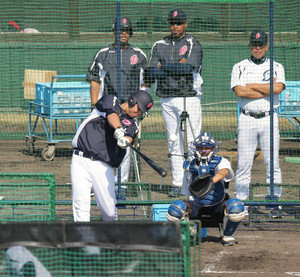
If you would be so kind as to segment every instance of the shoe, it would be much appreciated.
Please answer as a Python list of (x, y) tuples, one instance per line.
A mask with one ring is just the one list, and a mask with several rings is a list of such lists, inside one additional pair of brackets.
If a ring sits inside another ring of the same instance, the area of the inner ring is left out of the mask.
[(248, 206), (244, 206), (244, 208), (245, 216), (249, 216), (249, 207)]
[(86, 246), (82, 248), (82, 250), (85, 256), (100, 256), (100, 250), (102, 250), (98, 247), (94, 246)]
[(232, 246), (236, 244), (237, 244), (237, 243), (234, 237), (232, 236), (223, 236), (223, 239), (222, 237), (221, 243), (225, 246)]
[(168, 197), (172, 197), (175, 198), (181, 196), (181, 187), (177, 187), (175, 185), (169, 193), (168, 192)]
[(272, 218), (281, 218), (283, 217), (282, 212), (282, 210), (278, 208), (272, 208), (274, 209), (270, 209), (269, 213), (269, 217)]
[(117, 200), (122, 201), (126, 201), (127, 187), (126, 189), (121, 186), (121, 187), (118, 191), (118, 188), (116, 188), (116, 196)]

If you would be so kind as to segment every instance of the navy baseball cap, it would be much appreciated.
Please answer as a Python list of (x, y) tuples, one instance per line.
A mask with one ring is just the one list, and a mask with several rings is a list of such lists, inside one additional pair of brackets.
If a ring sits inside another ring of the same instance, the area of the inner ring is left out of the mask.
[(268, 42), (268, 38), (267, 34), (263, 31), (259, 30), (255, 30), (251, 33), (250, 38), (250, 44), (253, 45), (266, 45)]
[(187, 17), (185, 13), (183, 12), (185, 11), (179, 10), (174, 10), (170, 11), (170, 12), (168, 16), (168, 21), (177, 21), (183, 23), (185, 23), (187, 19)]

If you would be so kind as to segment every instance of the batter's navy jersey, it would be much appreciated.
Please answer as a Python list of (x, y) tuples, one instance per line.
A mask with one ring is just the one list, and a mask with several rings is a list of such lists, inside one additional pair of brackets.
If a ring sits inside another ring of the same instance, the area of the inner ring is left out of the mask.
[(157, 68), (159, 63), (177, 63), (184, 58), (186, 59), (186, 64), (193, 66), (193, 72), (183, 76), (169, 75), (165, 78), (157, 80), (157, 85), (156, 94), (160, 97), (164, 98), (178, 96), (190, 96), (201, 95), (201, 89), (203, 81), (201, 74), (203, 51), (199, 42), (193, 36), (186, 34), (185, 36), (179, 39), (175, 40), (170, 36), (158, 41), (153, 45), (149, 62), (149, 67)]
[(105, 162), (113, 167), (119, 167), (120, 164), (125, 156), (126, 150), (121, 148), (117, 145), (117, 141), (114, 137), (114, 133), (115, 129), (111, 127), (106, 117), (110, 114), (115, 113), (120, 117), (122, 127), (125, 131), (125, 136), (129, 136), (134, 140), (138, 130), (137, 120), (127, 115), (122, 108), (120, 103), (116, 97), (112, 95), (103, 96), (96, 104), (95, 108), (88, 118), (83, 121), (75, 135), (72, 142), (73, 148), (77, 149), (97, 160)]
[[(117, 50), (112, 43), (109, 47), (102, 49), (95, 54), (87, 73), (87, 80), (92, 81), (101, 82), (99, 95), (105, 95), (112, 94), (118, 97), (118, 71)], [(127, 48), (121, 51), (121, 66), (120, 70), (121, 80), (121, 98), (123, 101), (127, 101), (130, 95), (139, 90), (144, 81), (143, 80), (143, 72), (147, 64), (147, 58), (144, 52), (139, 48), (129, 44)]]

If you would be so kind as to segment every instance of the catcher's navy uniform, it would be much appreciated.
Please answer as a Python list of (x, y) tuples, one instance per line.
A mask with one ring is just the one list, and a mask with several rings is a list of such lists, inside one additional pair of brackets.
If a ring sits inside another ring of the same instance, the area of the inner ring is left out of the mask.
[(115, 180), (113, 167), (118, 167), (125, 155), (126, 151), (118, 146), (114, 134), (115, 129), (110, 126), (107, 120), (108, 115), (115, 113), (120, 117), (122, 127), (125, 131), (125, 135), (134, 139), (138, 131), (137, 120), (128, 116), (123, 110), (117, 98), (112, 95), (105, 95), (96, 103), (96, 107), (90, 115), (80, 126), (73, 139), (72, 144), (74, 151), (72, 159), (71, 170), (72, 192), (74, 221), (90, 221), (90, 192), (92, 188), (96, 198), (97, 204), (101, 211), (103, 220), (117, 220), (117, 214), (115, 192)]
[[(223, 218), (223, 211), (220, 209), (224, 201), (228, 200), (228, 188), (225, 188), (225, 182), (231, 181), (234, 176), (233, 170), (231, 169), (230, 162), (226, 159), (220, 156), (214, 156), (214, 158), (210, 161), (208, 165), (203, 164), (199, 166), (199, 160), (195, 159), (190, 162), (185, 160), (183, 167), (192, 175), (189, 177), (187, 177), (187, 183), (184, 184), (182, 193), (188, 195), (192, 201), (189, 201), (192, 207), (193, 212), (190, 218), (193, 219), (199, 218), (199, 212), (202, 207), (212, 207), (216, 214), (221, 212), (221, 218)], [(224, 181), (221, 181), (214, 184), (210, 192), (204, 198), (200, 199), (191, 195), (191, 193), (187, 191), (187, 186), (199, 175), (209, 172), (212, 178), (214, 177), (216, 172), (223, 168), (228, 168), (229, 172)]]
[[(102, 49), (96, 53), (88, 69), (87, 76), (87, 81), (92, 81), (101, 82), (99, 96), (110, 94), (118, 96), (117, 83), (118, 85), (118, 78), (117, 74), (118, 70), (117, 55), (117, 50), (114, 44), (112, 44), (107, 47)], [(121, 98), (123, 101), (127, 101), (128, 97), (139, 89), (144, 82), (143, 79), (143, 72), (147, 64), (147, 58), (144, 52), (139, 48), (128, 44), (128, 48), (121, 50)]]
[[(160, 98), (163, 116), (167, 131), (168, 145), (169, 152), (171, 156), (173, 184), (176, 188), (181, 188), (184, 173), (182, 166), (184, 159), (184, 155), (183, 134), (177, 130), (180, 121), (180, 117), (183, 112), (188, 112), (190, 124), (187, 124), (187, 145), (194, 140), (193, 133), (199, 134), (201, 130), (201, 122), (202, 122), (200, 97), (202, 93), (201, 89), (203, 81), (201, 74), (203, 52), (199, 41), (189, 34), (185, 34), (182, 38), (174, 39), (170, 35), (158, 41), (153, 45), (149, 62), (149, 66), (145, 72), (145, 82), (156, 82), (156, 93)], [(185, 63), (178, 62), (185, 58)], [(161, 63), (161, 69), (157, 68)]]
[[(175, 200), (168, 209), (167, 218), (170, 220), (197, 219), (215, 222), (223, 222), (223, 226), (220, 230), (221, 232), (222, 242), (225, 244), (234, 244), (235, 242), (233, 235), (240, 222), (244, 217), (244, 207), (240, 200), (235, 198), (231, 199), (228, 194), (228, 189), (229, 183), (234, 177), (234, 173), (228, 160), (221, 156), (217, 156), (215, 155), (218, 150), (218, 143), (207, 133), (202, 133), (194, 142), (196, 158), (191, 161), (186, 160), (183, 165), (186, 173), (185, 180), (182, 189), (182, 194), (189, 196), (188, 201)], [(209, 173), (212, 178), (222, 169), (228, 169), (228, 173), (222, 180), (215, 183), (213, 185), (208, 193), (199, 198), (192, 194), (189, 187), (198, 176)], [(202, 150), (208, 148), (211, 153), (207, 155), (201, 154)], [(191, 210), (187, 215), (187, 208), (187, 204)], [(201, 148), (198, 153), (197, 147)]]

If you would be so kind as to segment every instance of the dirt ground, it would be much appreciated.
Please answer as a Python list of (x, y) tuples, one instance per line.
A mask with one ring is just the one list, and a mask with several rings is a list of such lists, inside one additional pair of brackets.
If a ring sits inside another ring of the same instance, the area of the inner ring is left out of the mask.
[(275, 276), (279, 277), (296, 276), (300, 276), (300, 230), (299, 226), (287, 227), (280, 226), (280, 228), (272, 226), (258, 227), (245, 227), (241, 226), (237, 231), (235, 237), (239, 243), (235, 246), (225, 247), (218, 242), (218, 230), (214, 229), (208, 229), (208, 237), (203, 239), (201, 246), (202, 277), (224, 277), (228, 276), (241, 277), (267, 277)]
[[(252, 276), (261, 277), (276, 276), (280, 277), (291, 276), (300, 276), (300, 226), (290, 223), (286, 224), (282, 223), (276, 224), (272, 223), (271, 226), (265, 224), (254, 226), (244, 226), (244, 223), (237, 231), (235, 237), (239, 243), (232, 247), (225, 247), (219, 243), (218, 229), (208, 229), (208, 237), (203, 239), (201, 246), (201, 251), (202, 277), (209, 277), (229, 276), (242, 277)], [(1, 141), (0, 143), (0, 163), (2, 172), (50, 172), (55, 173), (57, 183), (69, 183), (71, 178), (69, 174), (72, 150), (69, 143), (62, 143), (57, 145), (54, 161), (42, 161), (40, 154), (46, 143), (39, 141), (36, 142), (36, 152), (29, 156), (24, 141), (17, 140)], [(299, 180), (300, 164), (285, 162), (286, 152), (287, 147), (294, 149), (293, 153), (299, 156), (299, 143), (294, 143), (291, 145), (286, 145), (281, 150), (280, 160), (284, 183), (289, 184), (299, 184)], [(143, 152), (164, 167), (167, 161), (166, 142), (161, 142), (143, 142), (141, 149)], [(265, 182), (265, 173), (264, 164), (262, 158), (258, 155), (254, 163), (252, 174), (252, 182)], [(159, 184), (161, 179), (148, 165), (141, 161), (141, 178), (143, 182), (150, 182), (154, 184)], [(221, 151), (231, 160), (233, 169), (236, 170), (236, 156), (234, 147), (230, 148), (230, 144), (221, 144)], [(171, 180), (171, 173), (169, 176), (162, 181), (166, 184), (170, 184)], [(234, 181), (231, 186), (232, 191), (234, 188)]]

